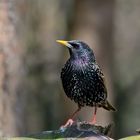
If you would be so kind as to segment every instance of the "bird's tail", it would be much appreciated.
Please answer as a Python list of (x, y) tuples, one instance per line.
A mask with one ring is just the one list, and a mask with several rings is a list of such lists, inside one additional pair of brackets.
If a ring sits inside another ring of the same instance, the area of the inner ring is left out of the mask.
[(107, 110), (110, 111), (116, 111), (116, 110), (107, 100), (103, 105), (102, 107)]

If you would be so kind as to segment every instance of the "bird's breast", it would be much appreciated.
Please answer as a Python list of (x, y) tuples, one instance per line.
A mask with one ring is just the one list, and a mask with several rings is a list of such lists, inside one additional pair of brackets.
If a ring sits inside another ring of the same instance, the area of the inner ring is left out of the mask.
[(101, 76), (99, 72), (98, 71), (99, 67), (95, 64), (93, 63), (85, 62), (78, 60), (80, 61), (68, 61), (65, 65), (65, 66), (62, 70), (61, 76), (63, 85), (66, 95), (76, 102), (80, 105), (83, 106), (85, 105), (94, 106), (94, 103), (97, 103), (105, 100), (107, 95), (105, 87)]

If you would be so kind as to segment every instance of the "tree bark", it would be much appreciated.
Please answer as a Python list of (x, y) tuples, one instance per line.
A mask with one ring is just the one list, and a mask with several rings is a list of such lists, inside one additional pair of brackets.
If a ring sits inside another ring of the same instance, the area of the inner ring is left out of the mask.
[(0, 135), (9, 136), (22, 134), (24, 130), (23, 124), (24, 122), (24, 100), (24, 96), (21, 96), (21, 83), (22, 85), (21, 80), (23, 75), (22, 62), (22, 51), (21, 47), (17, 33), (18, 21), (18, 16), (15, 9), (16, 5), (16, 1), (14, 0), (13, 1), (9, 0), (1, 0), (0, 3)]

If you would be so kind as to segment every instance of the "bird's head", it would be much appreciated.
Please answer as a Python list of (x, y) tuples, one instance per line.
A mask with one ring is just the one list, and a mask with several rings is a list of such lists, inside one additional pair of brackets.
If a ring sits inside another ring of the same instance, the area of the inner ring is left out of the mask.
[(90, 57), (91, 60), (93, 58), (95, 60), (94, 54), (92, 50), (87, 44), (82, 41), (77, 40), (65, 41), (61, 40), (57, 40), (58, 43), (62, 44), (68, 48), (70, 53), (70, 56), (73, 58), (81, 58), (86, 57), (84, 58), (89, 57)]

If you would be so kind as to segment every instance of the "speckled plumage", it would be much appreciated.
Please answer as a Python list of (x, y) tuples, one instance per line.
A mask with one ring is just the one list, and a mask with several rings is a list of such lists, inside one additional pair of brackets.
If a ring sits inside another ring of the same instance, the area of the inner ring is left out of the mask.
[(88, 106), (93, 106), (102, 107), (108, 110), (112, 110), (115, 111), (115, 108), (110, 105), (107, 100), (107, 90), (104, 81), (104, 76), (101, 70), (95, 60), (95, 57), (93, 52), (85, 42), (74, 40), (72, 41), (68, 41), (68, 42), (70, 46), (69, 47), (70, 57), (62, 69), (61, 76), (63, 87), (66, 94), (70, 99), (75, 101), (77, 103), (79, 107)]
[(106, 100), (107, 94), (105, 87), (103, 83), (103, 80), (101, 76), (103, 76), (99, 69), (98, 65), (93, 63), (83, 66), (83, 68), (77, 68), (77, 64), (76, 66), (73, 61), (69, 60), (65, 65), (65, 66), (62, 70), (61, 76), (64, 89), (65, 92), (68, 97), (76, 102), (80, 106), (86, 106), (84, 105), (90, 106), (94, 106), (96, 102), (97, 103), (104, 101)]

